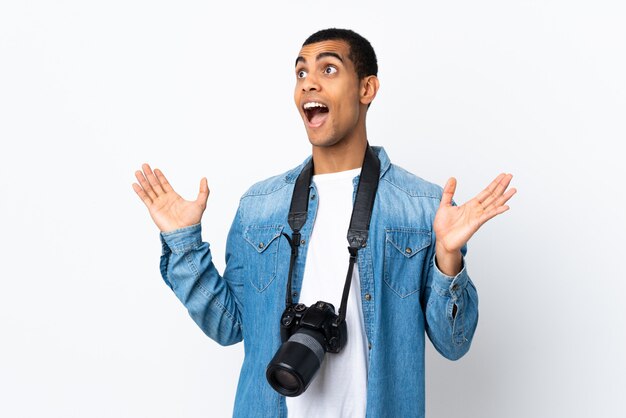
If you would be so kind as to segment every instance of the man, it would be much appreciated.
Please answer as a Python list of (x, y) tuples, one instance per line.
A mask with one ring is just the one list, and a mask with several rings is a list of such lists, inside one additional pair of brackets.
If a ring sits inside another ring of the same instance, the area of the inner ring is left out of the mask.
[[(348, 340), (341, 352), (326, 354), (319, 372), (302, 396), (284, 398), (266, 381), (266, 367), (282, 343), (279, 321), (284, 310), (291, 249), (283, 235), (291, 236), (292, 230), (287, 220), (295, 182), (309, 160), (292, 170), (254, 185), (243, 195), (227, 240), (226, 268), (222, 277), (214, 268), (208, 244), (202, 242), (200, 221), (210, 191), (203, 177), (196, 201), (184, 201), (171, 187), (163, 173), (144, 164), (133, 187), (148, 209), (162, 235), (161, 274), (203, 331), (223, 346), (244, 340), (245, 355), (236, 396), (234, 417), (424, 417), (424, 358), (425, 332), (442, 356), (455, 360), (468, 351), (478, 318), (476, 289), (469, 278), (463, 259), (468, 239), (488, 220), (509, 209), (505, 204), (516, 191), (508, 188), (512, 175), (503, 173), (473, 199), (459, 207), (452, 202), (457, 182), (452, 177), (442, 189), (392, 164), (382, 148), (372, 148), (380, 162), (379, 183), (372, 211), (367, 244), (357, 252), (357, 267), (353, 271), (346, 315)], [(295, 102), (300, 112), (312, 149), (313, 175), (309, 193), (308, 218), (303, 227), (293, 271), (292, 300), (310, 306), (319, 300), (339, 306), (348, 260), (346, 237), (355, 193), (368, 144), (366, 132), (366, 113), (379, 88), (376, 57), (369, 42), (351, 30), (329, 29), (315, 33), (304, 42), (296, 62)]]

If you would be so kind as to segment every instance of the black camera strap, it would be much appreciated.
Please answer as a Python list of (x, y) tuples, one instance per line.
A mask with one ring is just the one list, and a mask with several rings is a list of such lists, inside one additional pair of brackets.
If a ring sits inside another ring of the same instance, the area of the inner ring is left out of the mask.
[[(380, 174), (380, 162), (368, 143), (365, 154), (347, 236), (349, 245), (348, 249), (350, 255), (348, 271), (338, 314), (338, 324), (344, 321), (354, 265), (357, 260), (358, 250), (365, 247), (367, 242), (370, 222)], [(311, 158), (296, 180), (291, 202), (288, 218), (288, 222), (293, 232), (291, 238), (287, 234), (283, 234), (287, 239), (291, 248), (291, 257), (287, 283), (286, 304), (287, 308), (292, 305), (292, 276), (301, 240), (300, 230), (305, 225), (307, 218), (310, 185), (313, 173), (313, 159)]]

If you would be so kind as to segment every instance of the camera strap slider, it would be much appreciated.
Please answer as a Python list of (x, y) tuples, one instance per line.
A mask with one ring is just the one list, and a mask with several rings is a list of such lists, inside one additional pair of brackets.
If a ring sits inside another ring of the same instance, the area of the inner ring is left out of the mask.
[(354, 266), (357, 261), (358, 252), (359, 248), (349, 246), (348, 248), (350, 255), (349, 261), (349, 265), (346, 280), (344, 286), (340, 307), (338, 312), (337, 325), (338, 325), (345, 320), (347, 306), (347, 302), (352, 279), (353, 272)]
[(287, 233), (281, 234), (287, 239), (291, 249), (291, 255), (289, 269), (287, 286), (287, 290), (285, 302), (287, 307), (291, 306), (293, 301), (292, 296), (292, 281), (291, 279), (297, 256), (298, 256), (298, 248), (300, 245), (301, 235), (298, 229), (293, 232), (291, 239)]

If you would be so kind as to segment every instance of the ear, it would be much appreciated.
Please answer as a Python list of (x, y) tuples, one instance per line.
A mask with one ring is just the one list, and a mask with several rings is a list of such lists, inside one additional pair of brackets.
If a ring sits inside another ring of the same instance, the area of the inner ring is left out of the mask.
[(376, 95), (379, 88), (379, 80), (376, 76), (372, 75), (363, 78), (360, 83), (360, 101), (362, 104), (369, 105), (374, 99)]

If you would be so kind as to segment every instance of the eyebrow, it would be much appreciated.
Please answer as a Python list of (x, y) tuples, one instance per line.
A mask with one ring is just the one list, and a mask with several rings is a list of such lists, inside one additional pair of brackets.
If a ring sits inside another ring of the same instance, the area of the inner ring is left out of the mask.
[[(334, 52), (322, 52), (316, 56), (316, 61), (318, 61), (323, 58), (326, 57), (333, 57), (337, 59), (343, 63), (343, 61), (342, 57), (338, 54)], [(296, 67), (299, 62), (306, 63), (306, 59), (302, 56), (298, 56), (295, 62)]]

